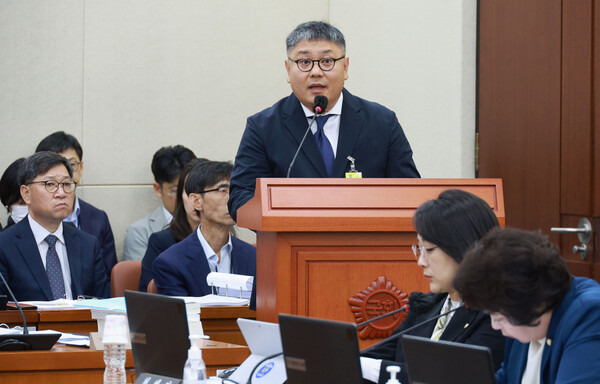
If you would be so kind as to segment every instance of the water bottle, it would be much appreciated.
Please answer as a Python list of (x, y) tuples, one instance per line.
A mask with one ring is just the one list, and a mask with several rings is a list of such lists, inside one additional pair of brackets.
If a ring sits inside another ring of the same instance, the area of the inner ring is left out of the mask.
[(106, 315), (102, 340), (104, 347), (104, 360), (105, 364), (104, 379), (103, 384), (126, 384), (125, 364), (126, 356), (126, 345), (128, 338), (128, 327), (127, 318), (122, 315)]
[(104, 344), (104, 361), (106, 366), (104, 373), (104, 384), (125, 384), (126, 382), (125, 362), (126, 358), (126, 346), (123, 344)]
[(206, 384), (207, 380), (205, 363), (202, 358), (202, 350), (198, 347), (197, 342), (203, 336), (194, 335), (190, 335), (190, 348), (188, 351), (188, 358), (185, 364), (183, 374), (183, 384)]

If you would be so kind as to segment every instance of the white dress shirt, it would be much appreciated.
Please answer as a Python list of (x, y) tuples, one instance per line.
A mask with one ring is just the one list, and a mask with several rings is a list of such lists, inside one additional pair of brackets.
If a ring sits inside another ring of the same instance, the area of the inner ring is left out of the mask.
[(73, 299), (71, 288), (71, 278), (66, 245), (63, 233), (63, 226), (62, 221), (54, 233), (51, 233), (34, 220), (29, 214), (27, 217), (37, 245), (44, 267), (46, 269), (46, 257), (48, 249), (48, 245), (45, 240), (47, 236), (51, 234), (57, 237), (58, 241), (56, 242), (55, 247), (61, 266), (65, 288), (66, 299)]
[[(341, 94), (337, 102), (325, 115), (331, 115), (326, 122), (323, 128), (325, 135), (328, 139), (331, 144), (334, 154), (334, 158), (336, 155), (337, 147), (339, 135), (339, 131), (341, 118), (343, 99), (343, 94)], [(301, 105), (307, 119), (307, 125), (311, 121), (314, 115), (314, 112), (307, 108), (302, 104)], [(316, 122), (310, 127), (313, 135), (317, 132), (317, 126)]]

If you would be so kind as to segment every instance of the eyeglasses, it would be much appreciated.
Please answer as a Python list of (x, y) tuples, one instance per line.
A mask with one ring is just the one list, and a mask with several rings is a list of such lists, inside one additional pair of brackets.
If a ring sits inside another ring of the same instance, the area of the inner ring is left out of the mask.
[(423, 257), (425, 261), (429, 262), (431, 252), (432, 252), (439, 247), (435, 247), (427, 248), (423, 246), (412, 245), (412, 250), (414, 255), (417, 260), (418, 261), (420, 257)]
[(27, 183), (27, 185), (39, 183), (37, 184), (44, 184), (46, 191), (50, 193), (54, 193), (58, 190), (61, 185), (65, 193), (72, 193), (76, 188), (77, 183), (73, 181), (63, 182), (59, 182), (55, 180), (49, 180), (45, 181), (34, 181)]
[(78, 162), (73, 160), (68, 162), (70, 164), (73, 171), (73, 172), (77, 172), (79, 170), (81, 163), (82, 162)]
[(229, 186), (221, 186), (221, 187), (208, 190), (206, 190), (198, 192), (198, 193), (202, 194), (206, 193), (218, 191), (221, 196), (229, 195), (229, 190), (230, 192)]
[(293, 60), (290, 58), (287, 59), (296, 63), (299, 70), (303, 72), (310, 72), (313, 68), (315, 63), (318, 63), (319, 68), (323, 71), (330, 71), (334, 68), (336, 61), (343, 59), (345, 55), (337, 59), (329, 58), (322, 58), (318, 60), (313, 60), (305, 58), (303, 59)]

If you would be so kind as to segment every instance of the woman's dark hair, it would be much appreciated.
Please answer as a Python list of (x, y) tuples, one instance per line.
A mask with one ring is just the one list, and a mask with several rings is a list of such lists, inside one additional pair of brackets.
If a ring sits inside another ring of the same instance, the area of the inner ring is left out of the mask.
[(20, 194), (19, 171), (20, 166), (24, 163), (25, 158), (19, 158), (9, 165), (0, 179), (0, 200), (3, 206), (8, 208), (12, 205), (19, 203), (24, 203)]
[(183, 168), (180, 175), (177, 188), (176, 205), (173, 215), (173, 219), (170, 224), (170, 231), (177, 242), (181, 241), (193, 232), (195, 228), (191, 228), (187, 218), (187, 214), (184, 207), (182, 195), (184, 190), (185, 182), (188, 175), (195, 167), (208, 161), (207, 159), (201, 158), (194, 158), (187, 163)]
[(488, 204), (477, 196), (462, 190), (453, 189), (442, 192), (436, 200), (431, 200), (421, 205), (417, 210), (413, 218), (414, 225), (418, 234), (426, 241), (435, 244), (458, 263), (462, 261), (464, 254), (479, 239), (493, 228), (499, 226), (498, 219)]
[(561, 257), (557, 247), (540, 233), (509, 228), (504, 230), (495, 229), (482, 238), (480, 242), (466, 254), (455, 278), (454, 285), (464, 301), (471, 308), (504, 315), (515, 325), (534, 325), (541, 315), (558, 307), (570, 289), (572, 278), (565, 262)]

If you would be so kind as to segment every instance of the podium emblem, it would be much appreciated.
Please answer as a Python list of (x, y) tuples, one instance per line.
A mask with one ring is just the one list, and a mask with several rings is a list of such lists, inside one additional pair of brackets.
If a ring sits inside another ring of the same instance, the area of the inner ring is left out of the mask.
[[(348, 299), (348, 302), (355, 317), (357, 324), (380, 316), (397, 309), (408, 303), (408, 294), (398, 288), (384, 276), (380, 276), (375, 280), (369, 286)], [(393, 331), (407, 316), (406, 312), (401, 312), (370, 323), (358, 328), (358, 334), (361, 339), (365, 339), (384, 338), (389, 336)]]

